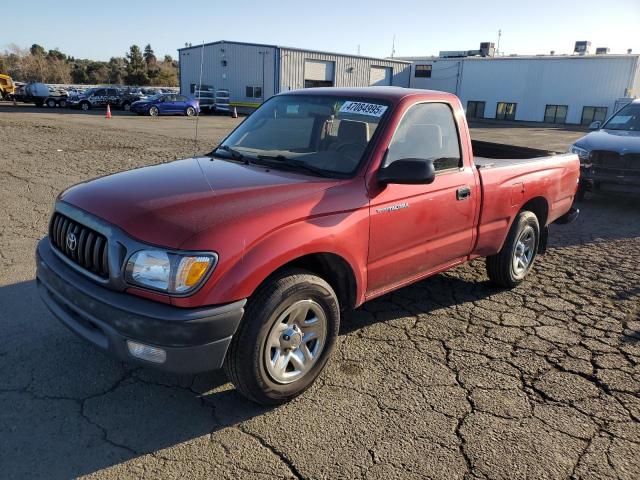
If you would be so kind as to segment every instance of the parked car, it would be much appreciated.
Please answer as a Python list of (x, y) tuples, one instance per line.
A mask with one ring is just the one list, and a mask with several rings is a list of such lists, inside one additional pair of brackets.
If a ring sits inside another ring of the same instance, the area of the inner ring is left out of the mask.
[(578, 199), (582, 199), (587, 191), (603, 193), (640, 194), (640, 100), (635, 100), (622, 108), (602, 125), (598, 121), (591, 123), (590, 128), (594, 131), (576, 141), (570, 148), (570, 152), (575, 153), (579, 156), (581, 163), (581, 179), (578, 194)]
[(115, 108), (119, 108), (128, 111), (130, 107), (138, 98), (136, 95), (131, 95), (126, 92), (114, 87), (97, 87), (90, 88), (78, 95), (69, 98), (67, 103), (70, 108), (79, 108), (86, 111), (95, 108), (104, 108), (108, 105)]
[(194, 373), (223, 367), (240, 393), (264, 405), (282, 403), (306, 390), (323, 370), (336, 341), (342, 311), (475, 258), (485, 257), (490, 281), (508, 289), (523, 282), (535, 260), (546, 248), (551, 223), (570, 223), (579, 213), (572, 206), (579, 179), (579, 156), (471, 141), (461, 101), (452, 94), (392, 87), (318, 88), (282, 93), (266, 101), (208, 155), (128, 171), (76, 184), (57, 197), (47, 236), (37, 246), (37, 283), (45, 304), (71, 330), (99, 348), (124, 361), (178, 373)]
[(131, 111), (141, 115), (146, 114), (151, 116), (168, 115), (182, 115), (193, 116), (200, 112), (199, 103), (195, 99), (179, 94), (157, 94), (146, 99), (137, 101), (131, 104)]

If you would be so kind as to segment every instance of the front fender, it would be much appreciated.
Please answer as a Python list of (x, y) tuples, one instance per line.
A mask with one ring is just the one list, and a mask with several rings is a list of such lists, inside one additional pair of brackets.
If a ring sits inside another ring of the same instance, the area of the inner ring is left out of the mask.
[(218, 266), (220, 270), (215, 272), (204, 287), (191, 297), (172, 299), (173, 303), (179, 306), (212, 305), (227, 303), (250, 297), (259, 285), (272, 273), (287, 264), (301, 257), (316, 253), (331, 253), (344, 259), (351, 268), (356, 282), (356, 304), (361, 303), (366, 289), (366, 269), (369, 235), (369, 221), (368, 208), (364, 207), (353, 211), (336, 213), (303, 220), (281, 227), (261, 238), (257, 243), (244, 247), (241, 255)]

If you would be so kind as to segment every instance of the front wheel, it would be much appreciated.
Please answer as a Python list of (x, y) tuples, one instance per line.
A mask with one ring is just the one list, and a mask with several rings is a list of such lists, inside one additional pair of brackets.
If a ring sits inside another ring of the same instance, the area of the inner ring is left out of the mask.
[(129, 102), (124, 102), (122, 105), (122, 109), (125, 111), (129, 111), (131, 110), (131, 106)]
[(506, 240), (500, 251), (495, 255), (487, 257), (486, 262), (487, 273), (492, 282), (503, 287), (512, 288), (520, 284), (529, 272), (534, 262), (538, 248), (540, 236), (540, 228), (538, 220), (535, 214), (529, 211), (524, 211), (519, 213), (510, 229)]
[(152, 116), (158, 116), (159, 114), (159, 110), (157, 106), (152, 106), (149, 110), (149, 115)]
[(340, 310), (335, 292), (325, 280), (304, 270), (292, 269), (283, 272), (265, 283), (250, 299), (243, 320), (230, 345), (224, 364), (225, 373), (242, 395), (255, 402), (266, 405), (280, 404), (290, 400), (309, 388), (325, 367), (336, 341), (340, 320)]
[(90, 110), (91, 106), (91, 104), (90, 103), (85, 101), (86, 102), (81, 102), (80, 106), (83, 111), (87, 111)]
[(190, 117), (194, 116), (196, 113), (195, 109), (192, 107), (188, 107), (186, 110), (186, 115)]

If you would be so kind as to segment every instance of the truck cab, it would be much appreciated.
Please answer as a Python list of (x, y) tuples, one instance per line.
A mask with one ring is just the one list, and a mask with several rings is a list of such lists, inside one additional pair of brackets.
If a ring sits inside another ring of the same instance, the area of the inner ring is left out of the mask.
[(10, 95), (12, 95), (15, 91), (15, 87), (12, 78), (8, 75), (4, 74), (0, 74), (0, 99), (8, 99)]

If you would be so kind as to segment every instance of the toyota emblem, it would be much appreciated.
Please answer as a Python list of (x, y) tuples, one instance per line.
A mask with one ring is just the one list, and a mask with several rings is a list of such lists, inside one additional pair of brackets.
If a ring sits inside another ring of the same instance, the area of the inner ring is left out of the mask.
[(66, 242), (66, 244), (69, 250), (75, 250), (75, 249), (77, 245), (77, 239), (74, 233), (72, 232), (67, 235)]

